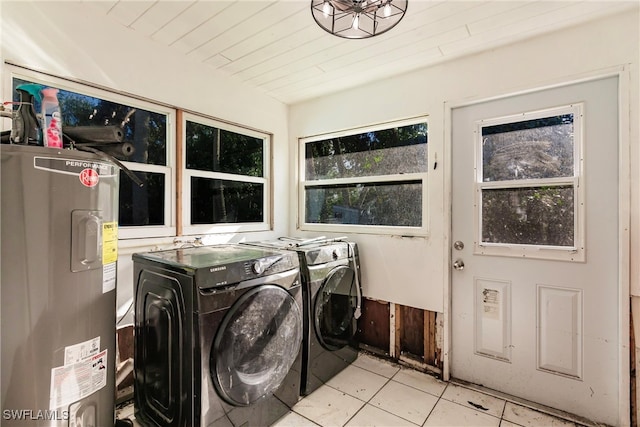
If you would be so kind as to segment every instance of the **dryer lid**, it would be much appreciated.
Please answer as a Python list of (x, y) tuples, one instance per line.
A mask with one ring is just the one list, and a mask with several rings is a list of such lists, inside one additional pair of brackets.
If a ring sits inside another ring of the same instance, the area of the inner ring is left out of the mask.
[(186, 267), (195, 270), (217, 266), (226, 266), (267, 257), (280, 254), (277, 252), (264, 248), (241, 245), (226, 244), (224, 245), (217, 245), (183, 248), (150, 252), (138, 254), (134, 256), (182, 267)]
[(296, 254), (286, 251), (279, 251), (271, 249), (237, 244), (224, 244), (207, 246), (184, 248), (133, 254), (134, 261), (149, 262), (195, 277), (197, 286), (201, 288), (208, 288), (233, 284), (267, 275), (298, 268), (299, 264)]
[(316, 337), (323, 347), (332, 351), (338, 350), (352, 343), (357, 332), (357, 321), (359, 314), (355, 314), (359, 308), (359, 295), (357, 289), (359, 285), (356, 280), (356, 272), (348, 266), (339, 266), (330, 272), (318, 290), (312, 305), (312, 316)]

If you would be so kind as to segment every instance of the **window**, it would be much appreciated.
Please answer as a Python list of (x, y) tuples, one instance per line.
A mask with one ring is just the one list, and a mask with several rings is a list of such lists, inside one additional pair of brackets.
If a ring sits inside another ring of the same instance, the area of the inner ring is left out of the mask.
[[(104, 151), (119, 160), (143, 182), (144, 186), (140, 187), (124, 172), (120, 171), (119, 206), (119, 238), (175, 236), (174, 218), (174, 177), (172, 171), (172, 158), (168, 149), (171, 145), (172, 137), (170, 130), (174, 119), (174, 110), (87, 86), (29, 72), (20, 75), (14, 74), (12, 80), (12, 91), (15, 101), (19, 101), (16, 86), (26, 83), (37, 83), (45, 87), (59, 88), (58, 96), (63, 124), (63, 132), (80, 144)], [(86, 141), (77, 133), (89, 127), (99, 128), (106, 133), (110, 129), (119, 129), (119, 137), (107, 142)], [(35, 109), (39, 114), (40, 104), (36, 101)]]
[(308, 230), (343, 231), (387, 234), (426, 235), (426, 196), (428, 161), (427, 148), (427, 121), (423, 118), (419, 120), (401, 122), (348, 132), (300, 139), (301, 170), (300, 207), (301, 228)]
[(270, 136), (263, 133), (184, 113), (184, 133), (183, 222), (184, 234), (193, 234), (215, 232), (233, 232), (266, 230), (270, 228), (269, 182)]
[(479, 253), (579, 260), (583, 259), (582, 204), (583, 199), (579, 182), (581, 167), (581, 105), (577, 105), (550, 110), (523, 114), (513, 117), (480, 121), (477, 126), (479, 139), (477, 178), (478, 215), (479, 221), (477, 229), (479, 234), (476, 249)]

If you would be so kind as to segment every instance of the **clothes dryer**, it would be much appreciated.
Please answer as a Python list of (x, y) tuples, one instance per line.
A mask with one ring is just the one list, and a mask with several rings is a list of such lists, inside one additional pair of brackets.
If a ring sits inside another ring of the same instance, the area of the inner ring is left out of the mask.
[(244, 244), (269, 248), (285, 249), (298, 253), (303, 284), (304, 306), (304, 334), (303, 339), (301, 395), (308, 395), (352, 363), (358, 357), (359, 345), (357, 337), (357, 321), (361, 314), (362, 294), (360, 282), (360, 268), (357, 244), (344, 238), (330, 239), (323, 237), (311, 239), (300, 239), (288, 237), (282, 237), (274, 241), (248, 242)]
[(236, 245), (217, 245), (162, 251), (133, 255), (136, 287), (134, 364), (135, 378), (134, 402), (136, 418), (148, 426), (266, 426), (274, 422), (298, 402), (301, 376), (302, 308), (303, 303), (298, 258), (291, 252)]

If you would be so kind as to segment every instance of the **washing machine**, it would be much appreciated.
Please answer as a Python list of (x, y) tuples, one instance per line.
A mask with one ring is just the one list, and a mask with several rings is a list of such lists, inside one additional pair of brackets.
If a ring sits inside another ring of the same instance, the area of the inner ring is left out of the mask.
[(240, 245), (227, 244), (186, 248), (137, 254), (133, 255), (135, 284), (134, 398), (135, 416), (146, 426), (268, 426), (285, 414), (298, 402), (301, 378), (301, 346), (303, 334), (303, 304), (298, 257), (292, 252)]
[(250, 242), (242, 243), (247, 245), (296, 252), (299, 257), (304, 299), (304, 334), (303, 338), (301, 395), (308, 395), (352, 363), (358, 357), (359, 345), (357, 337), (357, 321), (361, 314), (362, 294), (360, 282), (360, 268), (357, 243), (341, 238), (327, 238), (323, 236), (310, 239), (303, 239), (284, 237), (271, 241)]

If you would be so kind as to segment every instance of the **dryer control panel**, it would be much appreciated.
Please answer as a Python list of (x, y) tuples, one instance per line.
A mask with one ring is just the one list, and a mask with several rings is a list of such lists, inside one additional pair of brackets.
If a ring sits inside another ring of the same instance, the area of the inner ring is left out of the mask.
[(306, 261), (308, 265), (314, 265), (325, 264), (334, 261), (345, 259), (349, 257), (349, 248), (347, 242), (334, 242), (336, 243), (327, 244), (320, 246), (315, 246), (305, 250)]

